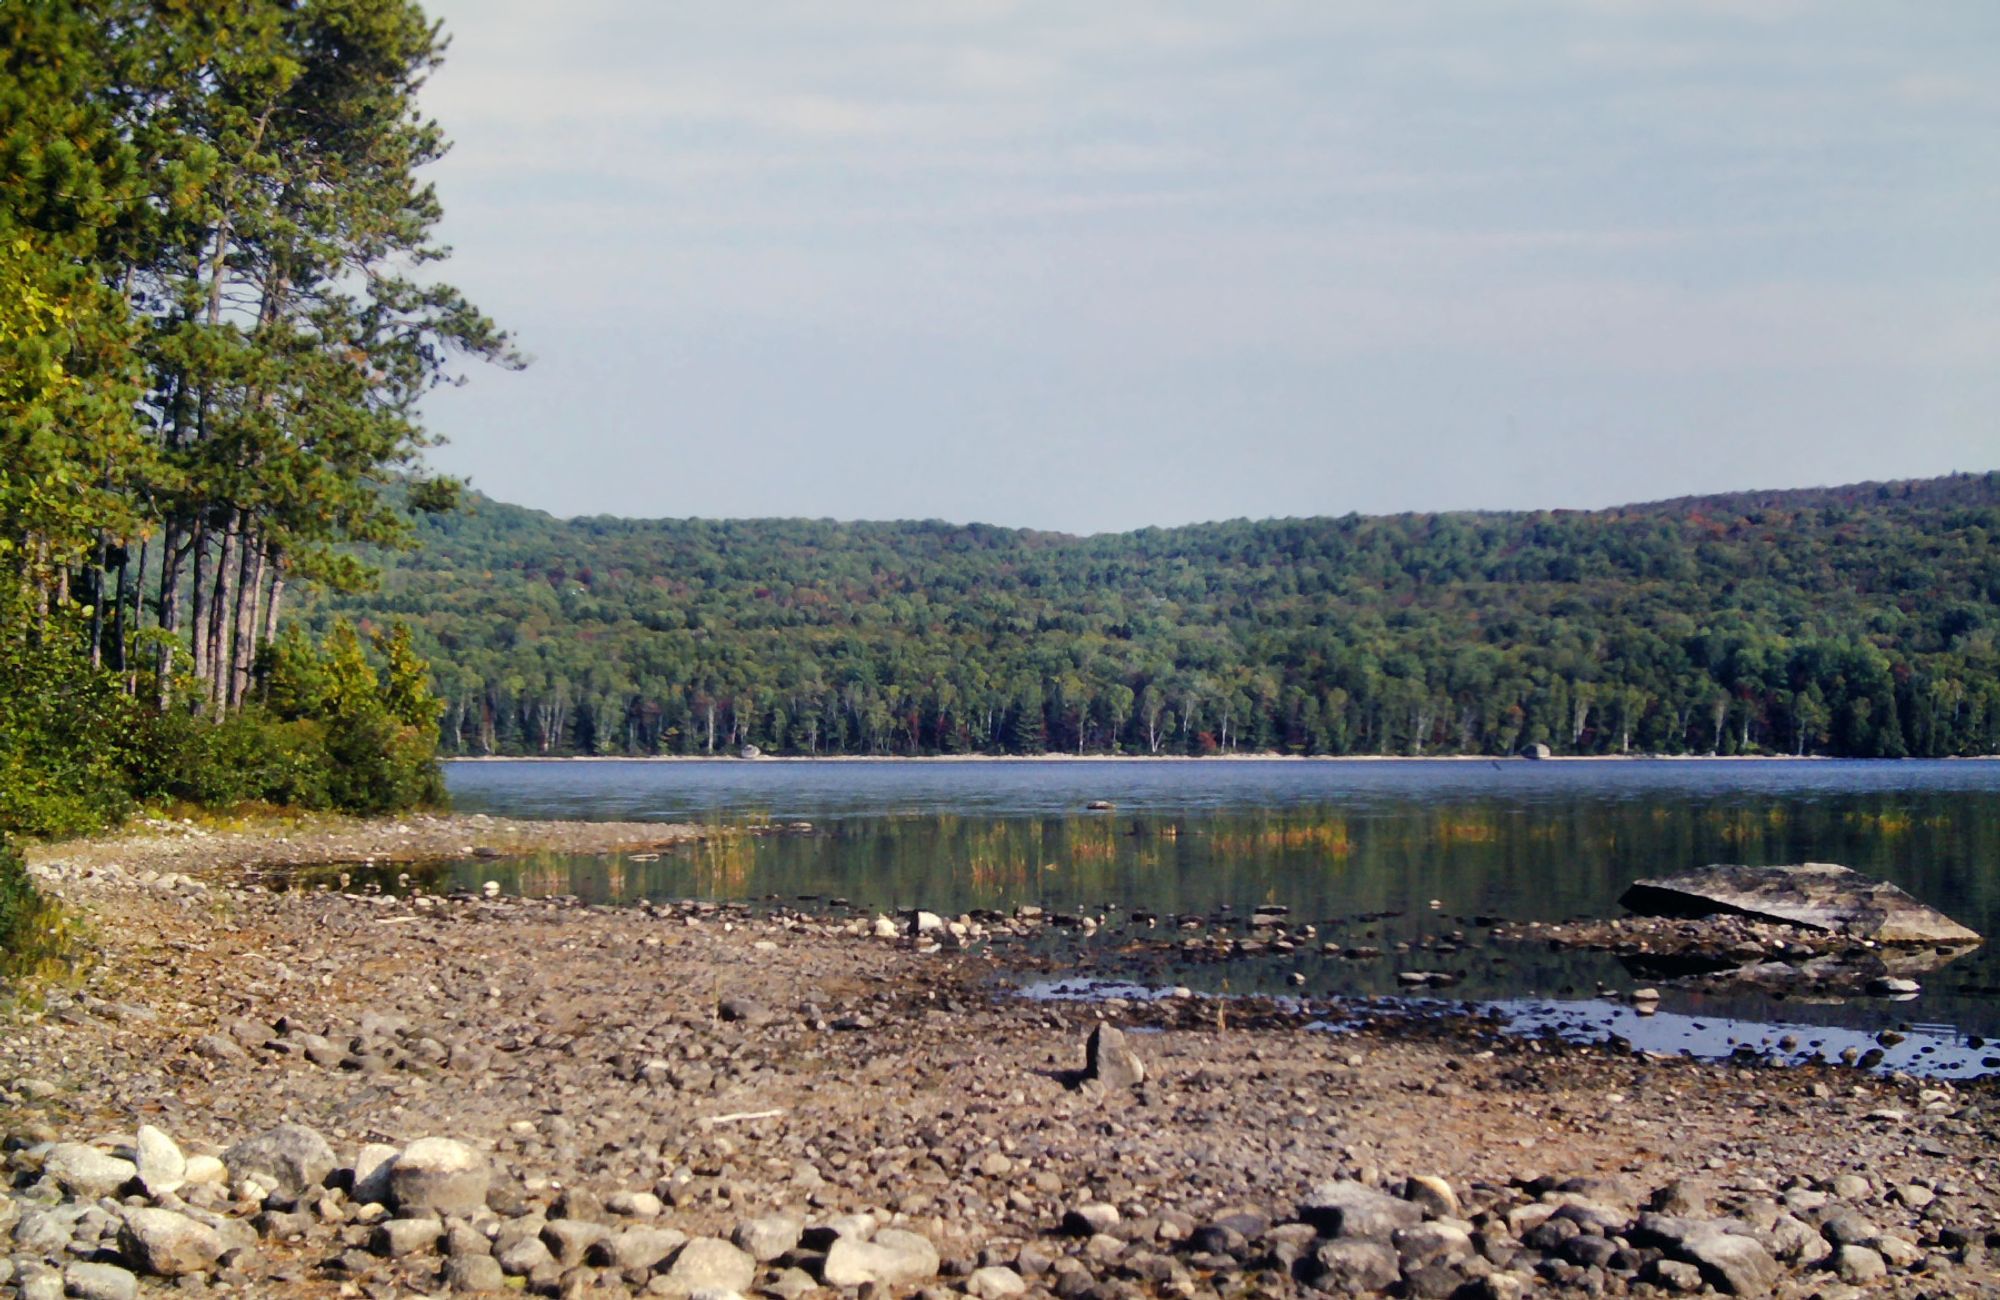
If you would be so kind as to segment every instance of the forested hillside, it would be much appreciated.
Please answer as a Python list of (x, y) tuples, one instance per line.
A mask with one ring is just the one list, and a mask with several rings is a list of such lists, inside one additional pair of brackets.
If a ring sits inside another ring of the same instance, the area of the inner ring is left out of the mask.
[(1597, 512), (1469, 513), (1223, 523), (1087, 537), (938, 523), (559, 519), (484, 499), (422, 522), (414, 553), (371, 557), (386, 569), (378, 592), (316, 599), (308, 617), (411, 622), (445, 697), (444, 748), (460, 753), (735, 753), (745, 743), (782, 754), (1097, 753), (1507, 754), (1539, 741), (1559, 753), (1805, 753), (1886, 756), (1986, 753), (1999, 749), (2000, 474), (1690, 499)]

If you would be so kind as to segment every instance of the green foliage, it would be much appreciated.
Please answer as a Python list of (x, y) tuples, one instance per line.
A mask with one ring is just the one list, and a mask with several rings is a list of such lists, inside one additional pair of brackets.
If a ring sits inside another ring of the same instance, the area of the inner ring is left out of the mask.
[(436, 755), (435, 714), (405, 713), (422, 702), (411, 695), (413, 676), (424, 690), (429, 667), (410, 657), (408, 632), (379, 639), (391, 648), (380, 668), (371, 663), (351, 626), (341, 622), (317, 647), (293, 627), (280, 636), (263, 658), (258, 689), (247, 707), (217, 723), (174, 709), (146, 721), (130, 780), (142, 799), (177, 800), (222, 807), (251, 802), (369, 814), (446, 802)]
[(74, 928), (70, 918), (52, 901), (35, 889), (19, 850), (5, 838), (0, 838), (0, 976), (10, 981), (51, 974), (71, 964)]
[(440, 806), (446, 802), (446, 794), (436, 758), (434, 736), (401, 724), (384, 710), (374, 709), (337, 717), (326, 724), (324, 743), (327, 756), (328, 797), (333, 807), (356, 813), (375, 814), (417, 806)]
[(440, 127), (417, 110), (417, 89), (440, 63), (442, 32), (412, 0), (24, 0), (0, 6), (0, 832), (67, 834), (115, 821), (138, 798), (276, 802), (376, 811), (439, 795), (433, 740), (439, 708), (407, 631), (381, 639), (379, 669), (352, 628), (335, 631), (322, 649), (297, 636), (271, 643), (283, 592), (307, 580), (358, 588), (369, 576), (349, 544), (392, 545), (408, 537), (404, 512), (450, 510), (460, 485), (442, 477), (399, 486), (431, 440), (418, 421), (418, 402), (465, 357), (519, 365), (505, 335), (451, 287), (426, 278), (446, 252), (432, 237), (442, 208), (418, 172), (447, 148)]
[[(77, 654), (78, 631), (72, 619), (49, 620), (37, 637), (0, 634), (0, 834), (60, 835), (91, 831), (123, 815), (132, 803), (124, 778), (130, 730), (138, 711), (107, 674), (87, 670)], [(11, 625), (0, 612), (0, 629)]]
[(286, 625), (263, 652), (259, 665), (259, 702), (274, 716), (283, 720), (295, 720), (320, 716), (327, 711), (333, 690), (327, 657), (315, 646), (298, 623)]
[(217, 724), (180, 709), (149, 717), (140, 732), (131, 779), (136, 796), (147, 802), (182, 802), (222, 808), (249, 803), (266, 803), (308, 809), (327, 809), (336, 806), (329, 789), (323, 727), (310, 721), (280, 719), (253, 707)]
[(397, 622), (388, 634), (377, 634), (373, 639), (374, 648), (384, 661), (380, 674), (379, 693), (382, 705), (389, 715), (404, 726), (425, 733), (434, 734), (446, 706), (432, 689), (430, 664), (416, 653), (412, 632), (406, 623)]
[(379, 592), (319, 599), (312, 622), (408, 620), (434, 671), (447, 753), (733, 753), (744, 743), (775, 753), (1097, 752), (1195, 754), (1265, 749), (1304, 754), (1504, 754), (1541, 742), (1561, 753), (1799, 753), (1886, 757), (2000, 752), (1999, 475), (1963, 475), (1921, 482), (1704, 498), (1600, 511), (1243, 521), (1090, 538), (942, 523), (558, 519), (475, 497), (467, 511), (418, 521), (418, 550), (389, 557)]

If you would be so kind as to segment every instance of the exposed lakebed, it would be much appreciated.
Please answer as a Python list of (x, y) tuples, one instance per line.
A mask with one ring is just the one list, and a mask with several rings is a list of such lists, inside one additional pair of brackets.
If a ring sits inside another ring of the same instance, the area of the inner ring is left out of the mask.
[[(1779, 1057), (1866, 1047), (1884, 1029), (1908, 1036), (1887, 1061), (1963, 1078), (1995, 1055), (1979, 1041), (2000, 1035), (2000, 960), (1991, 944), (1925, 975), (1915, 999), (1668, 984), (1609, 953), (1540, 943), (1527, 924), (1621, 915), (1616, 899), (1633, 880), (1715, 862), (1838, 861), (1891, 881), (1986, 935), (2000, 927), (2000, 763), (1684, 762), (1561, 763), (1051, 762), (984, 763), (473, 763), (449, 769), (459, 808), (507, 815), (706, 821), (718, 832), (702, 843), (657, 855), (543, 856), (449, 866), (424, 882), (432, 889), (497, 881), (510, 893), (571, 894), (602, 903), (656, 898), (767, 899), (810, 908), (875, 912), (920, 906), (946, 915), (1029, 906), (1096, 926), (1050, 925), (1012, 943), (1021, 980), (1113, 979), (1211, 994), (1258, 993), (1314, 998), (1408, 997), (1411, 971), (1448, 975), (1449, 987), (1428, 995), (1493, 1006), (1526, 1025), (1546, 1023), (1578, 1036), (1616, 1034), (1642, 1047), (1720, 1055), (1744, 1046)], [(1618, 1000), (1644, 983), (1662, 988), (1659, 1015), (1641, 1018)], [(1250, 924), (1257, 908), (1286, 909), (1277, 944)]]

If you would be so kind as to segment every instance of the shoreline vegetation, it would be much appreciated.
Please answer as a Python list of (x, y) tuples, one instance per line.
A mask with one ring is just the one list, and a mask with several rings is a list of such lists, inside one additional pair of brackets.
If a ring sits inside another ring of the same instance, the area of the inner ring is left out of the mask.
[(699, 839), (703, 829), (686, 823), (521, 819), (475, 814), (417, 811), (379, 818), (260, 810), (237, 816), (206, 814), (199, 818), (142, 818), (111, 831), (77, 839), (28, 843), (24, 856), (32, 875), (57, 862), (71, 869), (116, 868), (122, 870), (280, 873), (293, 869), (356, 863), (417, 863), (519, 856), (548, 851), (583, 854), (656, 849)]
[[(239, 830), (240, 855), (189, 826), (138, 826), (122, 838), (37, 846), (34, 871), (99, 938), (95, 960), (0, 1039), (0, 1083), (8, 1118), (15, 1277), (53, 1276), (73, 1294), (162, 1294), (191, 1277), (251, 1297), (424, 1292), (688, 1296), (706, 1290), (793, 1298), (850, 1293), (1001, 1300), (1096, 1296), (1198, 1300), (1307, 1293), (1460, 1295), (1733, 1293), (1784, 1296), (1971, 1294), (2000, 1284), (1987, 1243), (2000, 1235), (1995, 1083), (1922, 1081), (1836, 1066), (1691, 1061), (1505, 1034), (1479, 1016), (1389, 1014), (1365, 1000), (1313, 1006), (1254, 996), (1051, 1004), (1014, 995), (1003, 972), (1040, 920), (1023, 916), (838, 918), (769, 904), (653, 903), (616, 908), (472, 893), (392, 896), (265, 878), (230, 862), (341, 860), (358, 844), (399, 845), (423, 819), (284, 819)], [(589, 825), (446, 817), (419, 832), (476, 850), (483, 834), (562, 839)]]
[(410, 0), (182, 5), (54, 0), (8, 7), (0, 19), (0, 482), (0, 836), (52, 836), (93, 829), (165, 800), (223, 807), (246, 801), (379, 813), (439, 799), (434, 702), (407, 629), (330, 626), (316, 645), (285, 612), (300, 589), (363, 586), (371, 574), (353, 548), (407, 543), (410, 513), (452, 508), (459, 485), (422, 476), (422, 396), (472, 362), (520, 364), (504, 333), (431, 270), (448, 253), (433, 237), (443, 210), (421, 171), (448, 147), (441, 129), (418, 110), (417, 91), (441, 62), (443, 32)]

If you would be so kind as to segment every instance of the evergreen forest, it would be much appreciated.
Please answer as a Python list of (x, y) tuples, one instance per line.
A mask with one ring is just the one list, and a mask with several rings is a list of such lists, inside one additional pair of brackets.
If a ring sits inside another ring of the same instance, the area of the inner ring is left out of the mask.
[(1557, 755), (1760, 754), (1877, 757), (1970, 755), (2000, 752), (2000, 474), (1834, 488), (1721, 495), (1590, 512), (1460, 513), (1228, 522), (1085, 537), (933, 522), (565, 520), (481, 498), (418, 521), (414, 550), (368, 557), (384, 569), (378, 590), (317, 597), (309, 619), (379, 628), (406, 621), (434, 668), (445, 752), (460, 754), (808, 755), (1087, 754), (1510, 755), (1541, 744)]

